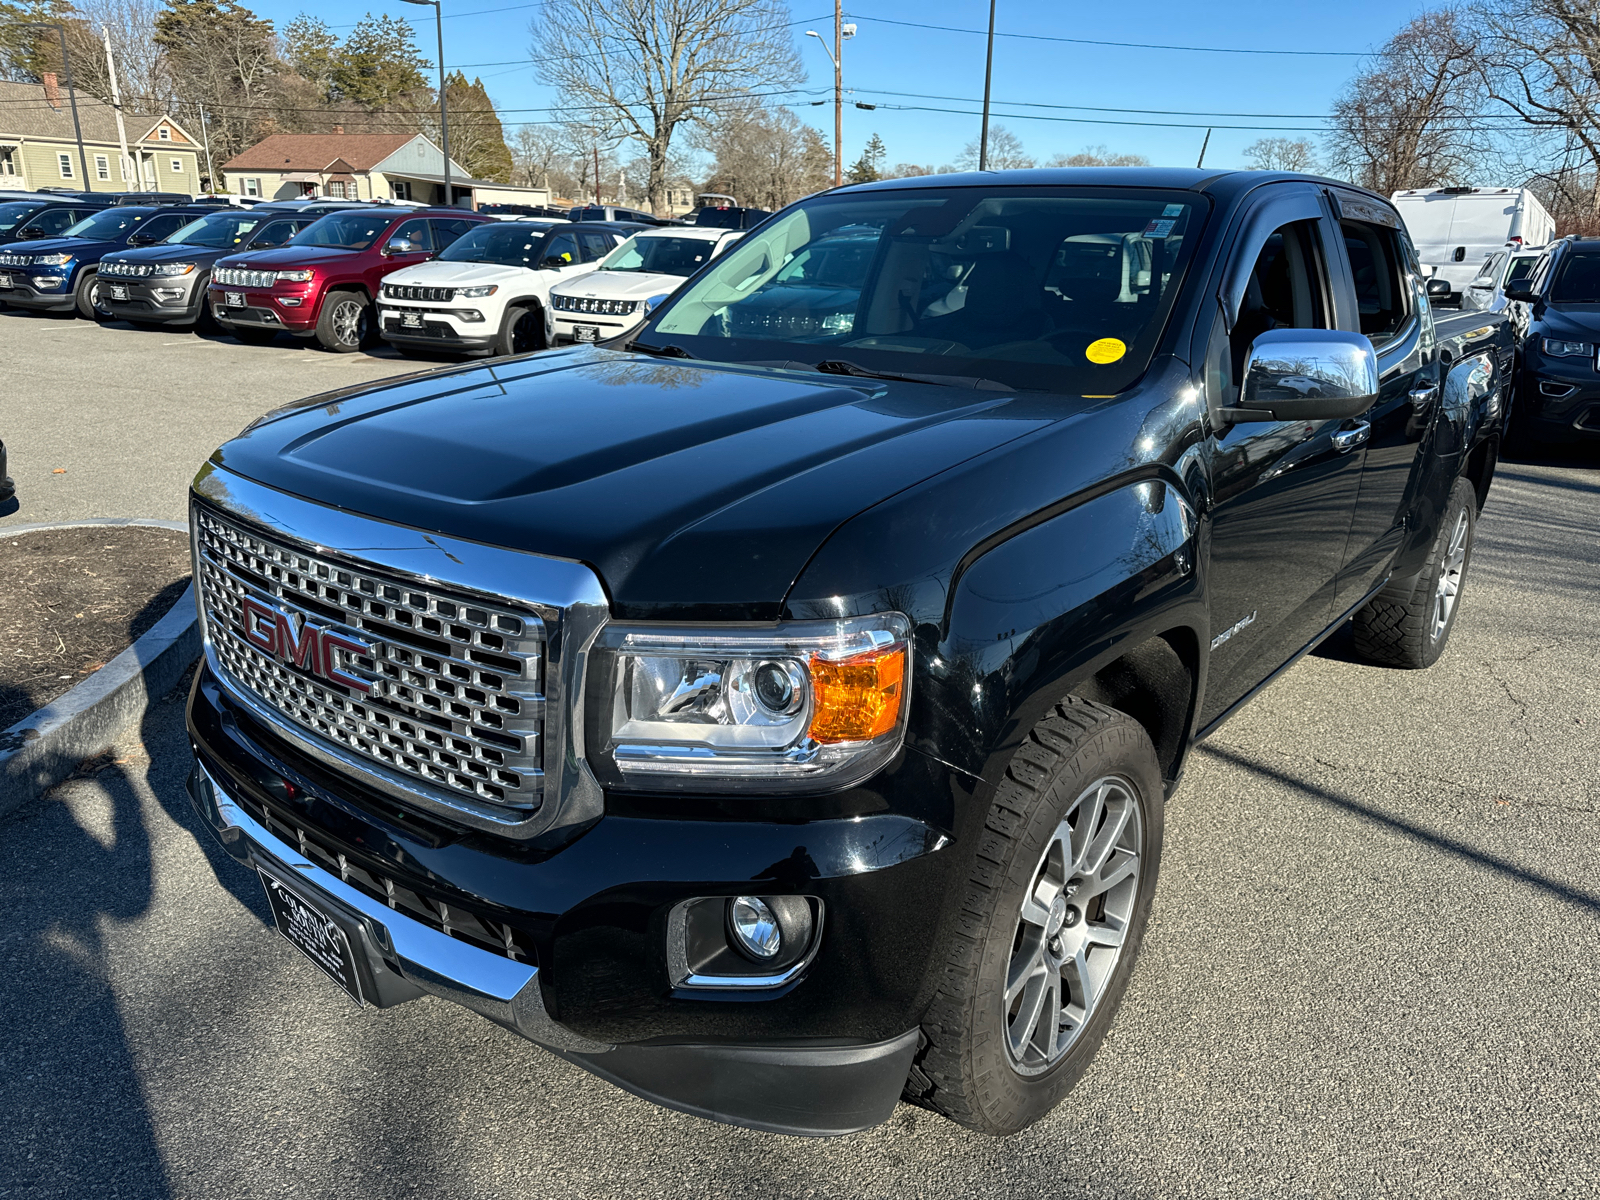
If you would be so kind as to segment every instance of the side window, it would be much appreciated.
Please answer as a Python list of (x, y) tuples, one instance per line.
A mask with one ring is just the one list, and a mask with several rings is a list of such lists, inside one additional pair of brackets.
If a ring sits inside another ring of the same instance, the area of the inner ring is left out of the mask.
[(26, 226), (31, 230), (38, 229), (46, 236), (53, 236), (86, 216), (89, 210), (57, 209), (42, 213)]
[(1549, 277), (1551, 255), (1545, 254), (1539, 258), (1531, 274), (1529, 285), (1529, 290), (1537, 293), (1543, 290)]
[(1504, 281), (1506, 286), (1511, 286), (1524, 281), (1531, 272), (1538, 260), (1531, 256), (1521, 256), (1513, 259)]
[(286, 220), (268, 222), (259, 232), (251, 244), (251, 248), (260, 249), (282, 246), (297, 231), (294, 223)]
[(193, 219), (193, 214), (162, 214), (147, 219), (139, 224), (135, 231), (138, 236), (153, 240), (162, 240)]
[(1481, 282), (1492, 285), (1494, 279), (1505, 262), (1506, 256), (1505, 252), (1499, 252), (1488, 258), (1480, 269), (1474, 281), (1475, 284)]
[(475, 222), (458, 219), (435, 219), (431, 222), (433, 229), (436, 249), (443, 250), (475, 226)]
[(1232, 379), (1239, 379), (1246, 353), (1254, 339), (1267, 330), (1285, 328), (1330, 329), (1326, 269), (1322, 261), (1315, 220), (1284, 225), (1269, 236), (1258, 255), (1241, 304), (1239, 317), (1230, 333)]
[(581, 231), (578, 236), (582, 247), (582, 261), (586, 262), (597, 261), (602, 258), (614, 248), (615, 244), (609, 235), (600, 231)]
[(418, 250), (431, 250), (433, 246), (429, 231), (429, 222), (425, 219), (414, 219), (405, 222), (396, 229), (389, 240), (403, 238), (411, 241)]
[(547, 240), (541, 255), (540, 266), (551, 265), (550, 260), (559, 260), (562, 266), (580, 262), (577, 239), (574, 233), (562, 232), (550, 236)]
[(1349, 260), (1359, 313), (1361, 331), (1377, 345), (1382, 345), (1399, 331), (1410, 314), (1409, 294), (1401, 264), (1400, 251), (1394, 231), (1380, 226), (1347, 220), (1340, 223)]

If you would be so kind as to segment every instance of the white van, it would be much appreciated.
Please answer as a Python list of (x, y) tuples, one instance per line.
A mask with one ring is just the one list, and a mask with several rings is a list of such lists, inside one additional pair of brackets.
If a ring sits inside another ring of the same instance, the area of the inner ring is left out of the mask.
[(1397, 191), (1391, 198), (1402, 217), (1424, 267), (1435, 267), (1434, 277), (1449, 281), (1454, 299), (1458, 299), (1489, 258), (1509, 245), (1531, 248), (1544, 245), (1554, 237), (1554, 221), (1530, 189), (1520, 188), (1450, 187)]

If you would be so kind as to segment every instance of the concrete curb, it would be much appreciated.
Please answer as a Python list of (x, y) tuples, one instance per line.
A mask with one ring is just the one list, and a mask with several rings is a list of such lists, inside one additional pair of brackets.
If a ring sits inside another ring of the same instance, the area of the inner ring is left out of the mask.
[[(142, 718), (151, 701), (169, 692), (200, 653), (200, 641), (193, 582), (154, 626), (85, 681), (0, 734), (0, 814), (7, 813), (39, 797), (71, 774), (80, 762), (105, 751)], [(21, 526), (0, 529), (0, 538), (33, 530), (86, 526), (138, 525), (187, 530), (187, 523), (152, 519), (116, 519)]]

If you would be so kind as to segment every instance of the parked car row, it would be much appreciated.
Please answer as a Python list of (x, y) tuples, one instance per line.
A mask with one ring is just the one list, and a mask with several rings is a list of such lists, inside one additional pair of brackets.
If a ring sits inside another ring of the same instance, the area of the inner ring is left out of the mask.
[(0, 248), (0, 302), (25, 310), (75, 312), (83, 317), (223, 331), (244, 342), (267, 342), (284, 333), (314, 340), (334, 352), (351, 352), (386, 340), (403, 352), (522, 353), (565, 342), (606, 340), (626, 333), (689, 276), (744, 234), (717, 225), (644, 227), (631, 222), (512, 216), (354, 201), (287, 202), (241, 207), (209, 205), (129, 206), (47, 197), (0, 207), (0, 228), (50, 220), (53, 238), (22, 231), (26, 244)]

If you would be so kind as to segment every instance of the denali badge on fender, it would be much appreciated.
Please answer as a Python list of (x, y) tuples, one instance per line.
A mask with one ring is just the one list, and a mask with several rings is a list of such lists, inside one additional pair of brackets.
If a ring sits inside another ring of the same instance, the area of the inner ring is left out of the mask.
[(302, 614), (272, 607), (248, 597), (241, 602), (244, 638), (253, 646), (289, 665), (306, 669), (336, 684), (364, 694), (370, 691), (370, 683), (339, 668), (334, 657), (336, 651), (342, 650), (348, 655), (370, 655), (373, 649), (369, 644), (308, 622)]

